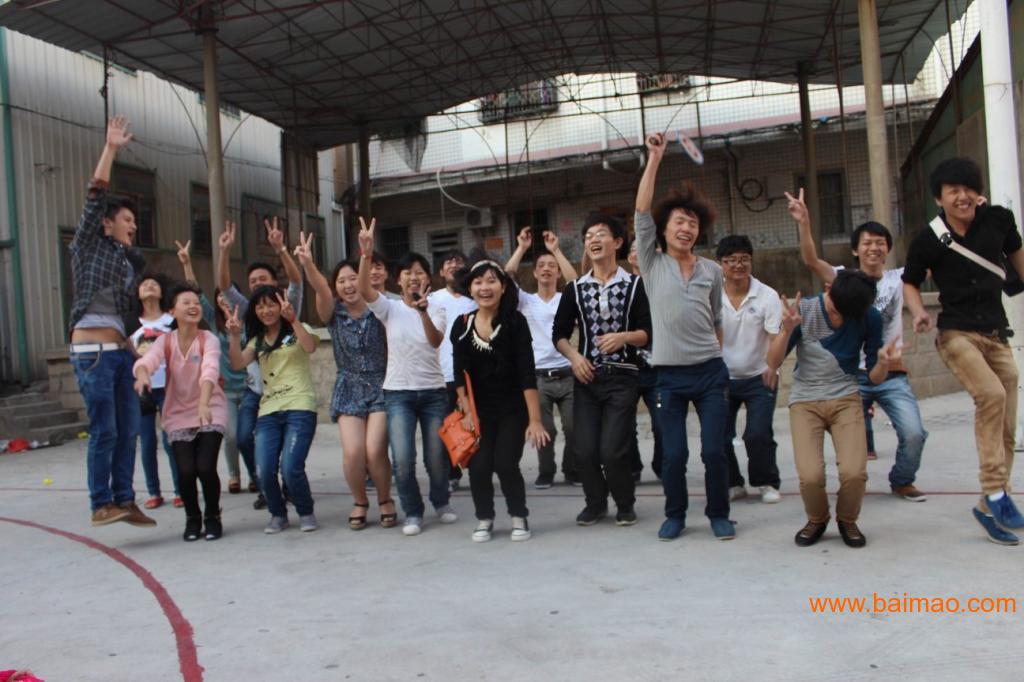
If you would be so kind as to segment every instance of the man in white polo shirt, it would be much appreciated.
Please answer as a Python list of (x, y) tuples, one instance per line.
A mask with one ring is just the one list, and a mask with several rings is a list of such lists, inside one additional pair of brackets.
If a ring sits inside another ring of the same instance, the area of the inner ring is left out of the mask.
[[(545, 250), (535, 254), (534, 275), (538, 289), (536, 295), (520, 290), (519, 309), (528, 322), (531, 332), (543, 424), (550, 438), (549, 442), (538, 450), (539, 472), (534, 487), (541, 490), (552, 486), (557, 469), (554, 450), (554, 441), (557, 431), (554, 420), (554, 407), (558, 409), (565, 438), (562, 456), (562, 471), (567, 483), (576, 486), (579, 482), (573, 445), (573, 402), (574, 380), (570, 362), (552, 344), (552, 327), (561, 296), (557, 288), (559, 272), (567, 283), (577, 278), (577, 272), (561, 251), (557, 235), (546, 230), (543, 234)], [(515, 280), (522, 259), (532, 246), (532, 228), (524, 227), (517, 237), (517, 248), (505, 265), (506, 272)]]
[(730, 501), (745, 497), (747, 493), (733, 444), (736, 433), (736, 421), (740, 407), (746, 406), (746, 425), (743, 435), (748, 461), (749, 483), (760, 490), (762, 502), (775, 503), (779, 501), (780, 477), (776, 462), (776, 445), (773, 432), (773, 420), (776, 403), (778, 374), (768, 367), (766, 359), (769, 343), (780, 331), (782, 309), (778, 293), (752, 276), (753, 247), (748, 237), (743, 235), (731, 235), (720, 239), (717, 248), (717, 256), (723, 271), (722, 310), (723, 358), (729, 371), (729, 409), (724, 446), (729, 468)]

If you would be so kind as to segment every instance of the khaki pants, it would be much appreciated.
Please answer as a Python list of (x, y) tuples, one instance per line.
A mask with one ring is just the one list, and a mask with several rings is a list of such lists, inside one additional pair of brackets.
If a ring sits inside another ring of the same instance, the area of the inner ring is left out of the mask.
[(836, 508), (836, 519), (845, 522), (856, 522), (864, 496), (867, 478), (867, 447), (862, 404), (859, 392), (838, 399), (795, 403), (790, 406), (790, 418), (795, 462), (799, 479), (800, 490), (808, 520), (817, 523), (826, 523), (830, 518), (826, 482), (824, 452), (824, 435), (826, 431), (831, 434), (835, 451), (840, 484)]
[(990, 494), (1009, 488), (1009, 479), (1013, 464), (1017, 407), (1017, 391), (1018, 371), (1009, 346), (999, 338), (979, 333), (956, 330), (941, 330), (937, 338), (936, 344), (940, 357), (972, 397), (976, 406), (975, 433), (980, 470), (979, 477), (983, 493)]

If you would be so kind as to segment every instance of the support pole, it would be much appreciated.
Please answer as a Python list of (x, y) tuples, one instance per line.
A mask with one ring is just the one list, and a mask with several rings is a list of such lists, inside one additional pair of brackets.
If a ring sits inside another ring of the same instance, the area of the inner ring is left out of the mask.
[(858, 17), (864, 89), (868, 147), (869, 175), (872, 204), (872, 219), (887, 226), (892, 223), (892, 213), (887, 141), (879, 38), (876, 8), (876, 0), (858, 0)]
[(371, 207), (371, 187), (369, 153), (369, 134), (367, 126), (364, 124), (360, 126), (358, 143), (359, 151), (358, 157), (359, 167), (358, 187), (359, 185), (358, 213), (368, 221), (372, 218)]
[[(803, 142), (805, 178), (804, 184), (805, 200), (810, 215), (813, 240), (818, 254), (824, 257), (821, 234), (816, 150), (809, 98), (809, 81), (810, 69), (806, 63), (800, 63), (798, 67), (799, 97), (801, 117), (801, 133)], [(812, 276), (812, 286), (817, 287), (819, 283), (816, 277)]]
[(226, 218), (226, 190), (223, 163), (223, 152), (220, 119), (220, 100), (217, 70), (216, 28), (208, 28), (203, 31), (203, 57), (204, 91), (207, 125), (207, 140), (206, 144), (210, 209), (211, 247), (213, 260), (216, 264), (219, 257), (219, 241), (213, 235), (222, 231)]
[[(1020, 162), (1015, 115), (1008, 12), (1005, 0), (980, 0), (981, 55), (988, 162), (989, 198), (992, 204), (1000, 205), (1012, 211), (1019, 231), (1022, 227)], [(1018, 367), (1024, 366), (1024, 297), (1003, 298), (1010, 326), (1017, 333), (1011, 339), (1011, 347)], [(1021, 444), (1023, 427), (1021, 406), (1024, 395), (1022, 384), (1018, 381), (1018, 406), (1016, 443)]]

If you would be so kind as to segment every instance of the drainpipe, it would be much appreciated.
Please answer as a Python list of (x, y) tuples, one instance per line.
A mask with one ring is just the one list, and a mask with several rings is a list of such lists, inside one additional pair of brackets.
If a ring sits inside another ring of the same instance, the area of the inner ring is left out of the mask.
[(27, 331), (22, 274), (22, 266), (19, 242), (18, 209), (13, 150), (13, 133), (12, 110), (10, 104), (9, 72), (7, 53), (7, 28), (0, 28), (0, 105), (3, 109), (3, 134), (5, 185), (8, 212), (9, 238), (3, 242), (2, 247), (11, 249), (15, 316), (15, 334), (21, 381), (22, 385), (28, 385), (31, 379), (27, 340)]

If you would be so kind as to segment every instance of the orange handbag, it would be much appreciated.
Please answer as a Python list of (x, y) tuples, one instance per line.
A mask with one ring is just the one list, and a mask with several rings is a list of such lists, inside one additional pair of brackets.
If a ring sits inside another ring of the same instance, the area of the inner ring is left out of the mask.
[(473, 430), (467, 430), (463, 424), (463, 420), (466, 415), (462, 411), (457, 409), (448, 415), (444, 420), (442, 426), (439, 430), (439, 434), (448, 452), (453, 467), (465, 467), (479, 448), (480, 440), (480, 428), (469, 372), (464, 372), (470, 408), (470, 415), (473, 426)]

